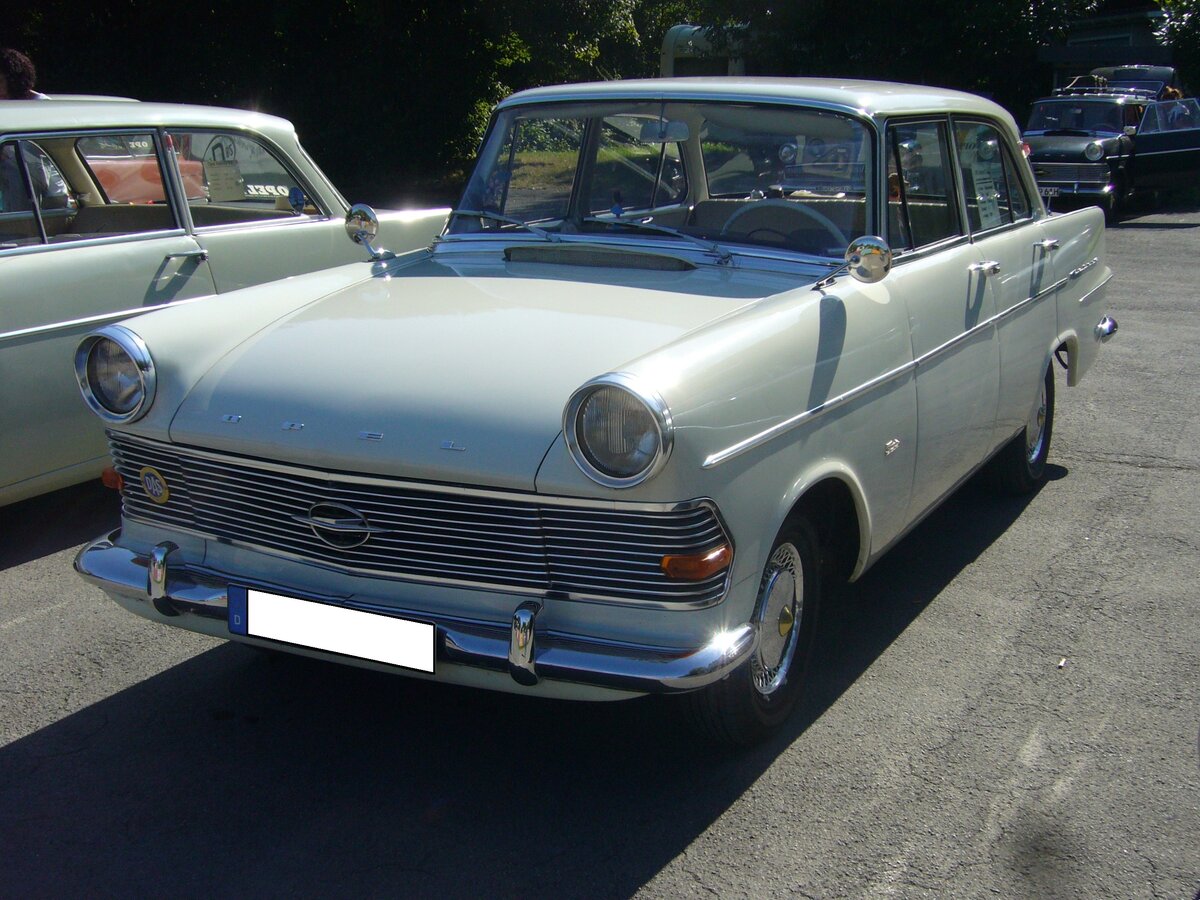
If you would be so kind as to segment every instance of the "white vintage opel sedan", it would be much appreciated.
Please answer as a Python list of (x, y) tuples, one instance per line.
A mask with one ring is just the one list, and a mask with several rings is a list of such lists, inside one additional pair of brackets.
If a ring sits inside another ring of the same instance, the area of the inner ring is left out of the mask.
[(461, 203), (433, 247), (398, 255), (379, 243), (371, 210), (353, 208), (346, 226), (370, 259), (136, 318), (89, 333), (76, 352), (76, 374), (87, 404), (105, 423), (124, 498), (121, 528), (82, 550), (75, 567), (129, 610), (151, 620), (237, 641), (432, 679), (543, 696), (599, 700), (675, 691), (697, 724), (718, 740), (748, 744), (780, 725), (802, 692), (825, 585), (858, 576), (985, 463), (1006, 490), (1030, 491), (1043, 479), (1052, 432), (1056, 357), (1074, 386), (1117, 326), (1105, 313), (1104, 219), (1097, 208), (1050, 216), (1043, 209), (1012, 118), (993, 103), (962, 93), (886, 83), (726, 78), (614, 82), (527, 90), (499, 104)]
[[(99, 476), (108, 456), (103, 430), (80, 403), (68, 361), (80, 339), (94, 328), (151, 308), (187, 303), (223, 292), (350, 262), (361, 257), (342, 231), (348, 204), (303, 149), (290, 122), (260, 113), (210, 107), (133, 102), (110, 98), (77, 98), (42, 101), (0, 101), (0, 506)], [(383, 213), (382, 229), (395, 249), (423, 246), (444, 226), (445, 211)]]

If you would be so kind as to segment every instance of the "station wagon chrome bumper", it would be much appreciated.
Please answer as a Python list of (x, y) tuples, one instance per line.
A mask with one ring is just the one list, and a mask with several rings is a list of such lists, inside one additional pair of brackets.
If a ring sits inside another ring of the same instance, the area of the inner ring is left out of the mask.
[[(401, 611), (343, 605), (372, 612), (406, 615), (434, 625), (437, 660), (508, 673), (517, 684), (531, 685), (545, 679), (638, 693), (672, 693), (697, 689), (724, 678), (750, 656), (757, 637), (749, 624), (721, 633), (704, 646), (686, 649), (654, 647), (598, 640), (537, 629), (537, 617), (542, 604), (528, 600), (516, 607), (509, 624), (470, 622)], [(168, 542), (157, 545), (149, 555), (140, 555), (115, 543), (119, 530), (85, 545), (75, 559), (75, 569), (84, 579), (115, 597), (144, 602), (146, 617), (195, 617), (208, 621), (204, 633), (214, 633), (213, 625), (228, 620), (230, 578), (222, 573), (170, 562), (175, 546)], [(228, 638), (241, 641), (240, 635), (229, 633)]]

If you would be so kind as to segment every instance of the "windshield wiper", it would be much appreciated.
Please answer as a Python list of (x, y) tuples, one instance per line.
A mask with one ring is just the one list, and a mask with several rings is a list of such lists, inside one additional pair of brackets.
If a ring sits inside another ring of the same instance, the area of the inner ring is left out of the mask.
[(486, 210), (455, 209), (451, 211), (450, 216), (476, 217), (519, 226), (551, 242), (558, 242), (562, 240), (560, 236), (545, 229), (519, 218), (494, 211)]
[(582, 222), (609, 225), (616, 225), (628, 227), (638, 230), (664, 234), (684, 239), (702, 248), (708, 253), (717, 256), (720, 264), (728, 264), (732, 258), (732, 254), (714, 242), (707, 241), (668, 226), (658, 225), (647, 221), (622, 218), (605, 218), (593, 216), (583, 218)]

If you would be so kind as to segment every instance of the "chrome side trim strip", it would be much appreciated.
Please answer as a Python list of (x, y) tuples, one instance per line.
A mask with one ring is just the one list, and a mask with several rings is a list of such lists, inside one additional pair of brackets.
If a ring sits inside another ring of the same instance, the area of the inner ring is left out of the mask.
[(1168, 150), (1152, 151), (1139, 151), (1137, 155), (1141, 157), (1153, 155), (1160, 155), (1184, 153), (1197, 153), (1198, 151), (1196, 147), (1192, 147), (1190, 148), (1184, 148)]
[(138, 307), (39, 326), (16, 330), (0, 334), (0, 341), (4, 341), (77, 328), (84, 326), (97, 325), (128, 318), (145, 313), (191, 303), (208, 298), (214, 295), (204, 295), (204, 296), (179, 300), (147, 307)]
[(811, 419), (840, 407), (873, 389), (898, 379), (914, 370), (918, 364), (915, 360), (898, 367), (817, 406), (802, 412), (768, 429), (707, 457), (702, 465), (703, 470), (712, 468), (730, 460), (797, 427)]
[(820, 405), (804, 411), (740, 442), (707, 457), (702, 465), (703, 469), (713, 468), (765, 443), (793, 429), (818, 416), (838, 408), (929, 363), (933, 360), (1020, 310), (1052, 295), (1068, 283), (1068, 279), (1061, 279), (1042, 291), (977, 324), (977, 325), (909, 362), (864, 383)]
[(1019, 302), (993, 317), (990, 321), (998, 322), (1058, 291), (1068, 283), (1068, 279), (1063, 278), (1038, 293)]
[(1103, 279), (1100, 283), (1081, 297), (1078, 302), (1081, 305), (1087, 302), (1098, 292), (1105, 288), (1114, 276), (1111, 272), (1107, 277)]

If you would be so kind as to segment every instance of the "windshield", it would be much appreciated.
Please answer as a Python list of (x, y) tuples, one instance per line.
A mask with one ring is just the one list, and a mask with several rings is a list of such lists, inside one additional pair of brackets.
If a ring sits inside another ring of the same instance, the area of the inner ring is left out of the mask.
[(1028, 122), (1027, 131), (1075, 130), (1089, 132), (1120, 133), (1123, 125), (1124, 104), (1110, 100), (1084, 100), (1074, 98), (1061, 100), (1046, 100), (1035, 103)]
[[(592, 234), (678, 243), (681, 235), (707, 242), (780, 248), (841, 260), (849, 240), (867, 233), (868, 185), (872, 184), (871, 141), (865, 124), (847, 116), (816, 110), (740, 103), (633, 101), (592, 102), (514, 107), (499, 112), (447, 235), (522, 232), (526, 223), (543, 236)], [(635, 222), (656, 228), (631, 228)]]

